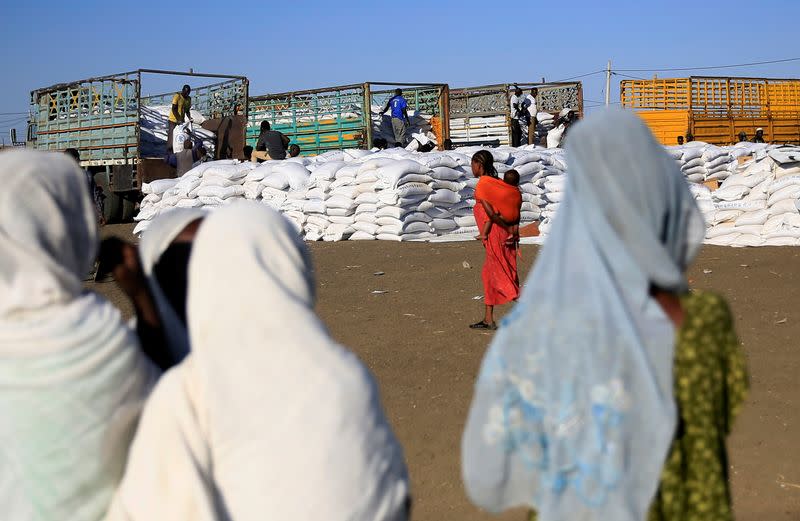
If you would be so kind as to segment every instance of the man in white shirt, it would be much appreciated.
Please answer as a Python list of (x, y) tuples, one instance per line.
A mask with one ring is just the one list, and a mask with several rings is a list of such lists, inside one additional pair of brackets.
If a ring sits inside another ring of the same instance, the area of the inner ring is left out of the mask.
[(530, 92), (526, 97), (524, 103), (529, 114), (528, 139), (528, 144), (536, 144), (536, 135), (537, 115), (538, 111), (536, 98), (538, 94), (538, 89), (534, 88), (531, 88)]
[[(522, 124), (527, 122), (527, 111), (524, 105), (523, 90), (515, 85), (515, 90), (510, 100), (511, 137), (511, 147), (520, 147), (522, 140)], [(524, 129), (527, 129), (527, 123)]]

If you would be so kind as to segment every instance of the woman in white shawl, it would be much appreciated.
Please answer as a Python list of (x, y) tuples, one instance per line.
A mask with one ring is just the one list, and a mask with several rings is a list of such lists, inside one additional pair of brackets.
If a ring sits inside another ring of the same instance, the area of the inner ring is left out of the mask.
[(134, 333), (124, 324), (117, 309), (96, 294), (83, 291), (81, 280), (93, 264), (98, 244), (95, 209), (87, 191), (85, 175), (67, 155), (28, 151), (12, 151), (0, 153), (0, 320), (0, 492), (3, 518), (16, 521), (65, 519), (95, 521), (103, 516), (122, 473), (129, 445), (144, 399), (158, 373), (141, 352)]
[(189, 344), (186, 323), (186, 306), (188, 279), (188, 265), (193, 242), (202, 219), (208, 214), (205, 210), (177, 208), (157, 217), (143, 234), (139, 246), (139, 252), (143, 272), (160, 317), (162, 330), (170, 352), (176, 361), (180, 361), (189, 353)]
[(384, 416), (374, 380), (356, 357), (334, 342), (314, 312), (314, 284), (308, 251), (288, 221), (273, 211), (256, 203), (239, 203), (218, 210), (205, 219), (194, 243), (189, 272), (188, 318), (191, 354), (162, 378), (145, 409), (123, 482), (109, 512), (108, 520), (194, 519), (199, 520), (402, 520), (408, 517), (408, 483), (402, 452)]
[[(189, 343), (186, 322), (186, 308), (188, 277), (188, 264), (194, 238), (202, 220), (208, 214), (204, 210), (179, 208), (158, 216), (144, 233), (138, 247), (114, 237), (105, 240), (101, 248), (108, 252), (107, 257), (118, 264), (109, 267), (113, 272), (116, 280), (131, 300), (136, 311), (136, 328), (140, 341), (146, 352), (164, 371), (182, 361), (189, 351)], [(110, 253), (114, 249), (119, 251)]]
[(685, 270), (699, 249), (705, 233), (703, 219), (679, 171), (637, 116), (619, 111), (606, 111), (588, 117), (572, 131), (566, 146), (569, 169), (566, 194), (550, 236), (525, 287), (520, 302), (492, 342), (483, 362), (462, 443), (463, 471), (466, 488), (473, 501), (492, 512), (526, 504), (536, 508), (542, 521), (585, 520), (644, 521), (656, 491), (667, 453), (675, 434), (676, 420), (672, 370), (676, 338), (682, 319), (681, 298), (688, 291)]

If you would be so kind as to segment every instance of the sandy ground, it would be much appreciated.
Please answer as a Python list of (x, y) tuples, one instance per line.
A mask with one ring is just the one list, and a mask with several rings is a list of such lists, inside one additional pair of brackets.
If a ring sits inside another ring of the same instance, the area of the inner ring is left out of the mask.
[[(492, 334), (468, 330), (467, 325), (481, 318), (482, 308), (480, 274), (483, 248), (477, 243), (423, 244), (417, 243), (347, 242), (311, 244), (319, 285), (318, 311), (336, 339), (353, 349), (373, 371), (380, 384), (385, 408), (405, 451), (411, 475), (415, 505), (414, 518), (419, 521), (505, 519), (525, 519), (521, 510), (493, 518), (470, 504), (462, 488), (459, 462), (460, 438), (479, 365)], [(689, 273), (693, 287), (717, 291), (729, 299), (736, 318), (739, 335), (748, 357), (752, 389), (744, 412), (738, 420), (729, 443), (735, 514), (738, 521), (800, 520), (800, 385), (796, 382), (800, 373), (800, 293), (796, 290), (800, 275), (800, 249), (786, 248), (739, 249), (706, 247)], [(113, 282), (92, 285), (130, 314), (130, 307)], [(526, 274), (536, 255), (537, 247), (525, 246), (521, 265)], [(130, 237), (130, 226), (107, 227), (103, 233)]]

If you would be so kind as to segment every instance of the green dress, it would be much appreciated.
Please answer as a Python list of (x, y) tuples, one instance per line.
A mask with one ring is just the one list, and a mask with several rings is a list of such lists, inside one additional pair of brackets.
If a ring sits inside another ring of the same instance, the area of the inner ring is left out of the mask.
[(694, 292), (682, 298), (685, 319), (676, 344), (674, 375), (674, 391), (680, 414), (676, 434), (663, 469), (659, 489), (655, 497), (647, 521), (728, 521), (733, 520), (728, 478), (728, 464), (725, 440), (742, 405), (747, 391), (748, 383), (745, 358), (735, 333), (730, 309), (724, 299), (712, 293)]
[[(732, 521), (732, 517), (728, 477), (728, 466), (725, 439), (744, 401), (748, 385), (745, 358), (735, 333), (730, 309), (723, 298), (715, 294), (695, 291), (681, 298), (685, 318), (677, 339), (674, 363), (674, 392), (679, 412), (678, 426), (662, 472), (660, 484), (648, 516), (648, 521)], [(530, 521), (536, 521), (535, 512), (531, 512)]]

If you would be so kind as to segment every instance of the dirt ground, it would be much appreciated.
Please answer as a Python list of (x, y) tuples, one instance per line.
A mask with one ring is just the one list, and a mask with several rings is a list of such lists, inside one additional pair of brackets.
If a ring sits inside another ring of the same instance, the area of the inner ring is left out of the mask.
[[(414, 501), (414, 519), (419, 521), (504, 519), (524, 520), (521, 510), (493, 518), (470, 504), (465, 495), (460, 478), (460, 439), (481, 358), (492, 335), (467, 329), (467, 325), (481, 318), (482, 301), (473, 299), (481, 294), (482, 247), (477, 243), (424, 244), (420, 243), (347, 242), (311, 244), (319, 286), (319, 313), (337, 340), (354, 350), (374, 372), (380, 384), (384, 405), (404, 449), (410, 470)], [(706, 246), (689, 273), (692, 287), (719, 292), (728, 298), (735, 315), (738, 333), (748, 358), (751, 375), (751, 391), (744, 412), (738, 420), (729, 443), (735, 514), (738, 521), (800, 520), (800, 386), (797, 381), (800, 376), (800, 293), (796, 290), (800, 276), (800, 249), (786, 248), (737, 249)], [(128, 314), (132, 310), (113, 282), (92, 285), (115, 302)], [(521, 264), (526, 275), (538, 248), (525, 245)], [(130, 237), (130, 227), (107, 227), (104, 233)]]

